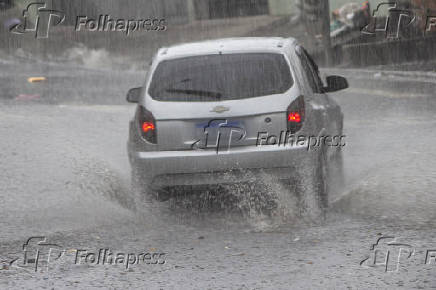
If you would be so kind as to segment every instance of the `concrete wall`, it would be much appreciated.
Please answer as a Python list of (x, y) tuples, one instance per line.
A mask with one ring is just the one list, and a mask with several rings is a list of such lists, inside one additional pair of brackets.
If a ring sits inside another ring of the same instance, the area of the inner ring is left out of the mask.
[(245, 16), (265, 14), (271, 14), (269, 11), (271, 7), (268, 1), (272, 1), (276, 13), (280, 13), (280, 10), (290, 9), (286, 8), (286, 3), (290, 3), (295, 0), (244, 0), (192, 0), (195, 13), (195, 19), (201, 19), (220, 18)]
[(295, 13), (295, 5), (294, 0), (269, 0), (269, 7), (270, 15), (290, 15)]
[(195, 18), (200, 20), (203, 19), (208, 19), (209, 17), (209, 1), (207, 0), (194, 0), (193, 5), (194, 3), (195, 17)]
[(383, 41), (375, 43), (370, 43), (364, 44), (360, 43), (356, 44), (344, 45), (340, 50), (338, 54), (341, 55), (341, 62), (346, 63), (352, 66), (359, 67), (371, 65), (375, 65), (396, 64), (408, 62), (421, 61), (436, 59), (436, 36), (433, 36), (424, 38), (420, 37), (413, 39), (406, 39), (390, 41)]

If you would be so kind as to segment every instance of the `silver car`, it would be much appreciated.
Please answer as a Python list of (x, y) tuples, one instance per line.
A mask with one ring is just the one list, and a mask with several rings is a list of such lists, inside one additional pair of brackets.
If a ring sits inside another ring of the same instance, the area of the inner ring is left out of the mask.
[(316, 218), (324, 215), (327, 204), (327, 165), (333, 161), (340, 166), (341, 155), (343, 115), (339, 107), (326, 93), (349, 87), (345, 78), (334, 76), (327, 77), (327, 86), (323, 85), (317, 66), (307, 52), (293, 38), (233, 38), (177, 45), (160, 49), (155, 56), (142, 87), (131, 89), (127, 96), (127, 101), (138, 104), (135, 116), (131, 121), (128, 145), (128, 154), (132, 169), (132, 184), (136, 190), (146, 195), (163, 193), (177, 186), (211, 185), (247, 182), (269, 175), (280, 181), (296, 180), (301, 183), (299, 191), (301, 214)]

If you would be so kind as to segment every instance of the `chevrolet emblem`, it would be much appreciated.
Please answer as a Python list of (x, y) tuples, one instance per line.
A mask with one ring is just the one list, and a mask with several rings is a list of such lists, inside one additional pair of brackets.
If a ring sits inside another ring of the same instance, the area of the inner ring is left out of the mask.
[(230, 110), (230, 108), (229, 107), (221, 106), (217, 106), (213, 108), (210, 112), (222, 113)]

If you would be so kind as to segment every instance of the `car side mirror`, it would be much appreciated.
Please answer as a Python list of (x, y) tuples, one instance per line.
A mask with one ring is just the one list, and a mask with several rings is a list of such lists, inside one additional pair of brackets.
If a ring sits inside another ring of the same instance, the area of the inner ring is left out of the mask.
[(348, 88), (349, 86), (347, 79), (341, 76), (337, 76), (333, 75), (334, 76), (327, 76), (326, 80), (327, 84), (327, 87), (324, 88), (324, 91), (327, 92), (334, 92)]
[(141, 90), (140, 86), (139, 88), (133, 88), (128, 91), (127, 96), (126, 98), (127, 102), (134, 103), (138, 103), (139, 101)]

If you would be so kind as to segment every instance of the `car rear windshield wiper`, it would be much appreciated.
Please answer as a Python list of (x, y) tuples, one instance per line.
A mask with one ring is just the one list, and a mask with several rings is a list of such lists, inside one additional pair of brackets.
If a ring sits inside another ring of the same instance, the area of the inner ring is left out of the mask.
[(222, 97), (222, 93), (218, 92), (205, 90), (187, 89), (166, 89), (166, 92), (175, 93), (181, 93), (191, 95), (196, 95), (204, 97), (216, 98), (219, 99)]

